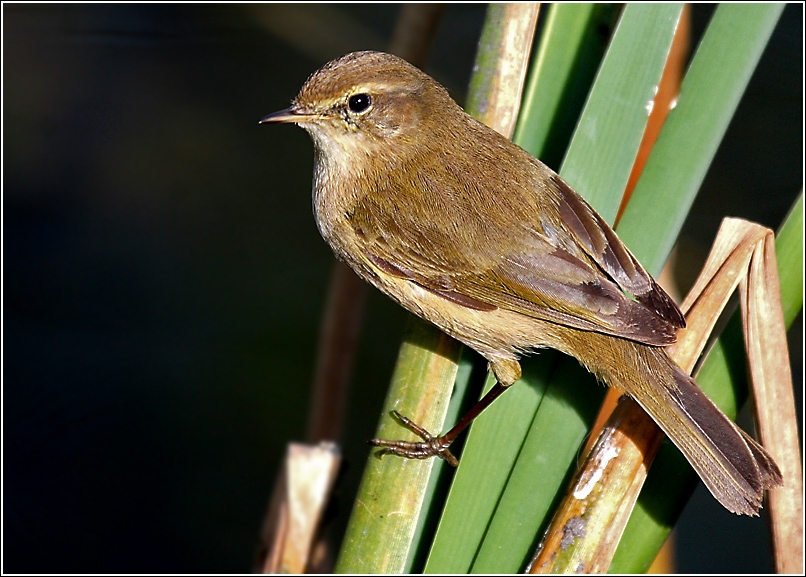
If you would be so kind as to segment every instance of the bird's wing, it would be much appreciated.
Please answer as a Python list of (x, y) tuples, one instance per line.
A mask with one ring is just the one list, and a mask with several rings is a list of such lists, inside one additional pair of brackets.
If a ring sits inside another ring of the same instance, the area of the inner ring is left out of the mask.
[[(456, 219), (440, 219), (441, 226), (428, 228), (434, 221), (404, 208), (393, 212), (383, 212), (376, 204), (359, 207), (354, 215), (362, 224), (361, 249), (368, 260), (385, 273), (409, 280), (455, 303), (476, 310), (507, 309), (540, 319), (584, 330), (591, 330), (654, 345), (666, 345), (675, 341), (677, 328), (685, 326), (684, 318), (672, 300), (644, 270), (606, 223), (567, 185), (555, 175), (550, 178), (555, 211), (559, 211), (563, 225), (538, 214), (520, 220), (518, 226), (505, 230), (471, 214), (459, 214)], [(446, 207), (428, 207), (424, 210), (442, 210)]]

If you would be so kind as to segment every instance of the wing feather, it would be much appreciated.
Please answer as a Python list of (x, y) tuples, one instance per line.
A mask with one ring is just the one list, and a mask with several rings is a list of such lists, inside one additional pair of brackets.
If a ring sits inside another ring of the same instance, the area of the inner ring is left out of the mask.
[[(671, 298), (650, 277), (603, 219), (557, 175), (535, 160), (544, 173), (533, 186), (541, 192), (518, 191), (513, 196), (526, 204), (518, 216), (510, 221), (493, 219), (495, 203), (483, 201), (477, 190), (464, 195), (456, 192), (471, 187), (458, 172), (456, 186), (451, 194), (435, 194), (433, 205), (413, 206), (403, 203), (390, 212), (368, 198), (356, 203), (350, 218), (362, 230), (359, 239), (364, 256), (376, 267), (389, 274), (409, 280), (450, 301), (476, 310), (509, 309), (532, 317), (585, 330), (591, 330), (654, 345), (666, 345), (675, 341), (677, 328), (685, 326), (685, 319)], [(427, 218), (436, 211), (441, 211), (441, 218)], [(417, 184), (421, 188), (428, 180), (421, 176)], [(446, 197), (455, 204), (446, 207)], [(394, 190), (384, 196), (393, 198)]]

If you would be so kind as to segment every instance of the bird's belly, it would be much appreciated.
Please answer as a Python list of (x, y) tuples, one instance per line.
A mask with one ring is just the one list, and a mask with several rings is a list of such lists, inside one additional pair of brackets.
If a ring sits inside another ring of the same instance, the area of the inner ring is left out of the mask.
[(386, 275), (378, 275), (373, 278), (364, 278), (412, 313), (434, 324), (444, 332), (475, 350), (490, 361), (498, 359), (517, 359), (520, 353), (544, 347), (563, 349), (557, 330), (563, 327), (505, 309), (497, 308), (491, 311), (472, 309), (444, 298), (411, 281)]

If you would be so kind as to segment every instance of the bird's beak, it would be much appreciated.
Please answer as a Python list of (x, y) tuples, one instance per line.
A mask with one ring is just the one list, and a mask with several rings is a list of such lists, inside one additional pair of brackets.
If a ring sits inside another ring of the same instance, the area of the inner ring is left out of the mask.
[(316, 116), (303, 110), (293, 107), (288, 108), (268, 115), (262, 118), (259, 122), (259, 124), (270, 123), (300, 123), (309, 122), (315, 118)]

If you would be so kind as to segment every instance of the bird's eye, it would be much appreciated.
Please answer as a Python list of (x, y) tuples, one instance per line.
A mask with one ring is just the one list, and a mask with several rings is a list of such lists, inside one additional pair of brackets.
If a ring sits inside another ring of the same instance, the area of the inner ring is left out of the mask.
[(348, 101), (349, 110), (355, 113), (359, 113), (365, 111), (371, 104), (371, 99), (370, 95), (363, 93), (351, 96)]

